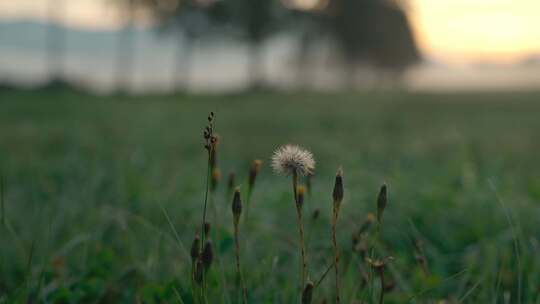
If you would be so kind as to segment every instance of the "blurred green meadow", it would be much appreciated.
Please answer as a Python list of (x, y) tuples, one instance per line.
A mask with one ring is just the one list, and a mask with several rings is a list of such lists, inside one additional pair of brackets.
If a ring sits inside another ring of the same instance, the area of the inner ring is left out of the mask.
[[(238, 184), (245, 195), (249, 166), (255, 158), (264, 162), (253, 193), (248, 221), (241, 222), (241, 260), (250, 303), (298, 303), (300, 293), (296, 217), (289, 179), (272, 174), (268, 160), (279, 145), (294, 142), (312, 151), (317, 162), (311, 195), (305, 200), (305, 223), (310, 280), (317, 281), (333, 259), (330, 225), (335, 170), (341, 166), (344, 172), (345, 196), (338, 224), (338, 242), (342, 252), (342, 303), (377, 303), (380, 287), (375, 277), (362, 286), (362, 272), (373, 273), (352, 246), (351, 235), (361, 226), (369, 212), (376, 212), (376, 198), (380, 185), (387, 182), (389, 191), (382, 229), (371, 228), (381, 238), (380, 246), (370, 252), (377, 256), (394, 256), (385, 274), (388, 283), (384, 303), (540, 303), (540, 93), (480, 93), (438, 94), (395, 92), (338, 93), (252, 93), (218, 96), (188, 96), (100, 97), (70, 92), (9, 92), (0, 94), (0, 168), (3, 179), (3, 222), (0, 226), (0, 303), (195, 303), (192, 293), (190, 247), (201, 220), (205, 186), (206, 152), (203, 147), (203, 131), (209, 111), (216, 112), (216, 131), (220, 137), (217, 162), (223, 177), (210, 204), (208, 217), (212, 225), (210, 236), (215, 247), (215, 260), (208, 274), (207, 303), (239, 303), (235, 289), (235, 267), (230, 198), (226, 194), (226, 176), (235, 170)], [(314, 291), (312, 303), (334, 303), (333, 270)], [(414, 240), (422, 240), (428, 272), (416, 261)], [(310, 215), (318, 209), (321, 215), (315, 219)]]

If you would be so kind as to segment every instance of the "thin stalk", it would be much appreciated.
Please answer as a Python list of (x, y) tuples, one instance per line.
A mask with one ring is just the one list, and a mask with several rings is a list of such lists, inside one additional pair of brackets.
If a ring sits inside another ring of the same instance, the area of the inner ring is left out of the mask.
[(296, 170), (293, 170), (292, 179), (293, 193), (295, 204), (297, 211), (297, 220), (299, 228), (300, 253), (301, 257), (301, 266), (300, 270), (301, 284), (301, 291), (305, 285), (305, 283), (307, 272), (307, 261), (305, 247), (304, 236), (304, 232), (302, 218), (302, 212), (298, 204), (297, 187), (298, 189), (298, 174)]
[(206, 179), (205, 194), (203, 212), (201, 227), (201, 243), (200, 248), (202, 252), (202, 246), (204, 245), (205, 241), (205, 225), (206, 221), (207, 205), (209, 193), (209, 181), (211, 173), (210, 170), (210, 166), (211, 150), (208, 154), (207, 170)]
[(338, 213), (338, 212), (335, 207), (333, 210), (332, 227), (332, 241), (334, 249), (335, 255), (335, 277), (336, 299), (336, 303), (339, 304), (340, 302), (340, 290), (339, 269), (339, 265), (340, 255), (338, 247), (337, 248), (336, 228)]
[(4, 182), (3, 175), (0, 175), (0, 199), (1, 217), (1, 222), (2, 226), (5, 226), (5, 210), (4, 191)]
[(384, 273), (384, 269), (381, 269), (379, 274), (381, 287), (381, 291), (379, 299), (379, 304), (383, 304), (384, 303), (385, 285)]
[(522, 265), (521, 263), (519, 241), (517, 234), (515, 225), (512, 219), (510, 212), (507, 208), (505, 203), (501, 197), (500, 197), (496, 187), (490, 179), (489, 183), (498, 201), (501, 206), (504, 213), (507, 221), (512, 233), (513, 244), (514, 250), (514, 254), (516, 258), (518, 276), (517, 281), (518, 289), (517, 294), (518, 300), (518, 304), (521, 304), (522, 284)]
[(218, 208), (216, 201), (216, 197), (215, 192), (211, 192), (210, 194), (209, 201), (210, 206), (211, 204), (212, 212), (212, 216), (213, 220), (212, 224), (213, 228), (211, 229), (214, 240), (217, 243), (215, 244), (219, 243), (218, 236), (218, 229), (219, 225)]
[[(210, 235), (211, 234), (215, 244), (219, 244), (219, 236), (218, 229), (220, 226), (219, 218), (218, 214), (219, 214), (217, 201), (217, 197), (215, 191), (211, 191), (209, 198), (209, 205), (212, 206), (213, 218), (212, 226)], [(216, 267), (219, 267), (220, 271), (218, 271), (221, 281), (223, 288), (227, 289), (227, 286), (224, 274), (222, 261), (220, 257), (217, 253), (214, 257)], [(228, 294), (223, 291), (223, 303), (226, 303), (225, 298)]]
[(296, 170), (293, 170), (292, 179), (293, 190), (293, 194), (295, 202), (296, 204), (297, 200), (297, 190), (298, 178), (298, 174)]
[(191, 289), (192, 294), (196, 299), (196, 290), (194, 277), (195, 275), (195, 264), (193, 261), (192, 264), (190, 277)]
[(235, 224), (234, 227), (235, 250), (236, 265), (237, 277), (237, 285), (241, 285), (238, 287), (241, 288), (242, 298), (243, 303), (246, 304), (247, 302), (247, 292), (243, 278), (241, 270), (240, 261), (240, 255), (239, 234), (239, 228), (237, 224)]
[(173, 290), (177, 299), (180, 304), (184, 304), (184, 302), (181, 296), (176, 288), (176, 287), (173, 286)]
[[(208, 199), (209, 191), (209, 183), (211, 172), (210, 167), (212, 150), (211, 152), (211, 147), (208, 153), (207, 170), (206, 179), (205, 196), (204, 203), (202, 220), (201, 227), (201, 241), (200, 245), (199, 252), (202, 252), (204, 244), (205, 244), (205, 228), (207, 208)], [(206, 280), (204, 271), (203, 270), (202, 279), (202, 290), (203, 298), (206, 303), (206, 295), (205, 280)]]
[(332, 262), (322, 275), (318, 281), (314, 284), (314, 288), (318, 287), (322, 282), (326, 276), (335, 264), (335, 262)]
[(301, 272), (302, 284), (305, 285), (305, 282), (307, 274), (307, 262), (304, 237), (303, 217), (301, 208), (297, 208), (297, 219), (299, 230), (300, 250), (302, 262)]

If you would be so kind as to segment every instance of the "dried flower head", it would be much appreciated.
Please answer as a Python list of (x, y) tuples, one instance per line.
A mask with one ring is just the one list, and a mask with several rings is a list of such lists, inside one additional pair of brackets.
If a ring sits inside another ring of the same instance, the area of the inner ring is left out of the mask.
[(252, 189), (255, 183), (256, 178), (259, 172), (262, 165), (262, 161), (257, 159), (258, 160), (254, 160), (251, 166), (249, 174), (249, 179), (248, 184), (250, 189)]
[(200, 239), (199, 235), (196, 235), (192, 243), (191, 250), (190, 249), (190, 254), (193, 264), (197, 260), (200, 254)]
[(298, 146), (294, 145), (286, 145), (277, 149), (274, 153), (272, 157), (272, 166), (275, 172), (280, 175), (289, 175), (294, 173), (305, 176), (312, 173), (315, 167), (315, 162), (312, 153)]
[(209, 152), (209, 156), (210, 158), (212, 154), (212, 150), (216, 147), (217, 143), (218, 140), (216, 135), (214, 134), (215, 116), (213, 112), (210, 112), (209, 116), (208, 117), (208, 124), (205, 128), (203, 135), (205, 142), (205, 146), (204, 144), (205, 149)]
[(201, 255), (201, 260), (202, 260), (205, 271), (208, 271), (213, 261), (213, 252), (212, 245), (211, 241), (208, 241), (206, 242)]
[(381, 187), (377, 200), (377, 219), (380, 224), (382, 220), (382, 216), (387, 204), (387, 185), (385, 184), (384, 183)]
[(302, 304), (310, 304), (312, 301), (312, 297), (314, 286), (314, 284), (310, 281), (308, 281), (303, 291), (302, 296)]
[(334, 189), (333, 190), (333, 198), (334, 206), (338, 211), (344, 196), (343, 181), (343, 177), (342, 179), (343, 172), (341, 168), (339, 168), (336, 174), (335, 181)]
[(205, 235), (208, 235), (210, 231), (211, 227), (210, 221), (209, 223), (208, 221), (204, 223), (204, 229)]
[(203, 263), (201, 259), (197, 259), (192, 276), (193, 274), (193, 280), (199, 285), (201, 285), (203, 281), (203, 277), (204, 267)]
[(210, 166), (211, 170), (215, 169), (217, 166), (217, 148), (220, 140), (219, 139), (219, 135), (215, 134), (214, 134), (212, 139), (211, 142), (212, 147), (210, 151)]
[(242, 213), (242, 204), (240, 194), (240, 189), (238, 188), (236, 188), (234, 194), (232, 205), (232, 211), (234, 219), (234, 224), (237, 225), (239, 221), (241, 213)]
[(214, 193), (221, 179), (221, 172), (219, 168), (213, 168), (211, 174), (211, 183), (210, 188), (212, 191)]

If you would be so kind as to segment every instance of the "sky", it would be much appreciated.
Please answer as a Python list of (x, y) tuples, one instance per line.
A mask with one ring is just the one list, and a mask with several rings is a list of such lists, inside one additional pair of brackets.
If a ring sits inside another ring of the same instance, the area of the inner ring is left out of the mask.
[(512, 63), (523, 59), (528, 56), (540, 54), (540, 0), (413, 0), (409, 14), (415, 30), (416, 38), (424, 54), (455, 63), (472, 62), (487, 62)]
[[(408, 14), (420, 49), (427, 58), (455, 65), (474, 63), (514, 63), (525, 59), (529, 56), (540, 54), (540, 0), (408, 0)], [(28, 19), (47, 20), (47, 2), (64, 1), (66, 5), (63, 22), (70, 26), (91, 29), (103, 30), (119, 28), (121, 22), (112, 0), (19, 0), (15, 1), (0, 1), (0, 20), (13, 20)], [(142, 17), (142, 23), (149, 22)]]

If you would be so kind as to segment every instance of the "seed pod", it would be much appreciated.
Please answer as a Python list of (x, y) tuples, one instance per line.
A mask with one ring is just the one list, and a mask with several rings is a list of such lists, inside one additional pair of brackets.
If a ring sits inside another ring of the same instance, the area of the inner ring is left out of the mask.
[(202, 259), (197, 259), (195, 266), (195, 268), (193, 274), (193, 280), (199, 285), (201, 285), (203, 281), (204, 266), (202, 261), (200, 260)]
[(239, 223), (241, 212), (242, 214), (242, 204), (240, 194), (240, 189), (238, 188), (235, 189), (233, 200), (232, 203), (232, 211), (235, 225), (237, 225)]
[(334, 208), (336, 212), (336, 214), (339, 210), (342, 201), (344, 196), (344, 193), (342, 175), (343, 173), (341, 167), (337, 172), (335, 180), (335, 186), (334, 184), (333, 194)]
[(296, 199), (297, 207), (300, 211), (301, 210), (303, 206), (304, 201), (305, 193), (306, 190), (304, 186), (298, 186), (297, 191), (297, 201)]
[[(208, 117), (208, 124), (205, 128), (203, 136), (204, 136), (205, 144), (204, 146), (207, 151), (208, 149), (210, 160), (211, 165), (213, 161), (214, 160), (211, 160), (216, 158), (212, 156), (212, 150), (215, 150), (215, 146), (217, 142), (217, 138), (214, 134), (213, 132), (214, 126), (214, 116), (212, 112)], [(213, 166), (210, 167), (213, 168)]]
[(253, 189), (256, 179), (261, 167), (262, 163), (262, 161), (257, 159), (258, 160), (254, 160), (251, 166), (249, 174), (249, 178), (248, 183), (249, 189)]
[(310, 281), (308, 281), (303, 291), (302, 296), (302, 304), (310, 304), (312, 301), (312, 297), (314, 286), (314, 284)]
[(312, 219), (315, 220), (317, 220), (319, 218), (320, 214), (320, 208), (319, 210), (318, 208), (314, 210), (312, 215)]
[(378, 197), (377, 202), (377, 208), (378, 210), (377, 215), (377, 219), (379, 223), (381, 223), (384, 210), (385, 210), (387, 203), (387, 187), (384, 183), (381, 187)]
[(211, 225), (209, 222), (205, 222), (204, 225), (205, 236), (209, 234), (210, 233)]
[(211, 175), (211, 179), (210, 190), (214, 193), (221, 179), (221, 172), (219, 168), (214, 168), (212, 171)]
[(202, 263), (203, 261), (204, 270), (207, 271), (209, 270), (213, 260), (213, 252), (212, 245), (211, 241), (207, 241), (202, 252), (201, 257)]
[(199, 258), (200, 252), (200, 239), (199, 235), (196, 235), (192, 243), (191, 250), (190, 249), (190, 254), (193, 264)]
[(210, 151), (210, 169), (212, 170), (212, 174), (214, 174), (214, 170), (216, 169), (217, 165), (217, 147), (219, 143), (219, 136), (216, 134), (210, 138), (211, 148), (212, 148)]

